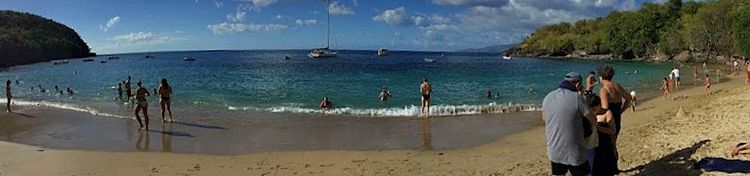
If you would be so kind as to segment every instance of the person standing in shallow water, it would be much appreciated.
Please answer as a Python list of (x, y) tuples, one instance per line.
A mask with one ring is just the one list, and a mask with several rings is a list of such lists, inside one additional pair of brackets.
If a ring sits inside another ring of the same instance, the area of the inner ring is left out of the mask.
[(124, 83), (125, 91), (127, 98), (128, 101), (131, 101), (131, 98), (133, 94), (132, 95), (131, 80), (131, 76), (128, 76), (127, 80)]
[(390, 92), (388, 91), (387, 87), (384, 86), (381, 91), (379, 97), (381, 102), (386, 102), (391, 96)]
[(135, 96), (136, 102), (135, 114), (136, 118), (140, 125), (139, 130), (141, 130), (144, 128), (144, 124), (142, 123), (141, 118), (139, 115), (139, 112), (143, 111), (143, 114), (145, 122), (145, 129), (148, 130), (149, 124), (149, 119), (147, 111), (148, 107), (146, 96), (149, 96), (150, 94), (147, 89), (143, 87), (141, 81), (137, 81), (137, 83), (138, 89), (137, 89), (135, 94), (134, 94), (130, 96)]
[(6, 82), (6, 89), (5, 87), (6, 92), (7, 104), (6, 102), (7, 112), (12, 112), (10, 106), (12, 97), (11, 92), (11, 82), (12, 81), (8, 80)]
[(421, 113), (426, 116), (429, 112), (429, 109), (431, 94), (432, 91), (431, 86), (428, 81), (427, 78), (423, 78), (422, 84), (420, 86), (420, 91), (422, 96), (421, 105)]
[[(162, 122), (172, 122), (174, 121), (172, 117), (171, 108), (171, 100), (172, 88), (167, 81), (167, 79), (162, 79), (161, 81), (161, 85), (159, 86), (158, 93), (160, 96), (160, 102), (161, 110)], [(165, 115), (165, 108), (167, 112), (168, 110), (169, 116), (169, 121), (166, 120)]]

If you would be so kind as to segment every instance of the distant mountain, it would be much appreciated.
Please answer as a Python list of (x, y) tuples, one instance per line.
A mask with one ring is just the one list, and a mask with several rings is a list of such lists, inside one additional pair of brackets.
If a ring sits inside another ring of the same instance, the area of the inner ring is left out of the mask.
[(507, 45), (497, 45), (489, 46), (481, 48), (472, 48), (455, 51), (458, 52), (465, 52), (484, 53), (499, 53), (510, 48), (512, 48), (516, 46), (516, 44), (511, 44)]

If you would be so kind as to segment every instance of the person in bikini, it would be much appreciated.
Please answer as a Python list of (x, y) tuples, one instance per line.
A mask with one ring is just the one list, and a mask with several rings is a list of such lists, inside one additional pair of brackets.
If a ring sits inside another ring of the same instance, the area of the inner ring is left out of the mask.
[(670, 90), (668, 89), (670, 89), (669, 85), (668, 78), (665, 77), (663, 83), (662, 87), (659, 89), (663, 91), (663, 95), (665, 100), (672, 95), (670, 95)]
[(148, 107), (147, 98), (145, 97), (150, 95), (148, 89), (144, 88), (140, 80), (135, 84), (139, 87), (138, 88), (135, 93), (131, 95), (135, 97), (136, 101), (135, 114), (136, 118), (139, 123), (140, 127), (137, 129), (142, 130), (144, 129), (144, 125), (141, 120), (141, 117), (139, 116), (139, 112), (143, 111), (143, 114), (145, 122), (145, 130), (148, 130), (149, 124), (149, 119), (147, 111)]
[[(606, 64), (599, 67), (599, 75), (601, 84), (601, 88), (599, 92), (599, 96), (602, 102), (601, 108), (603, 112), (611, 113), (614, 124), (615, 132), (612, 137), (612, 141), (615, 145), (617, 142), (617, 138), (622, 128), (621, 124), (622, 116), (621, 118), (622, 113), (626, 111), (632, 101), (632, 96), (619, 84), (613, 81), (613, 77), (615, 73), (614, 68), (610, 65)], [(617, 148), (614, 144), (614, 152), (617, 157)], [(614, 169), (617, 169), (616, 165)]]
[(7, 112), (12, 112), (10, 107), (11, 103), (12, 96), (11, 93), (11, 82), (12, 81), (8, 80), (6, 82), (6, 87), (5, 87), (7, 102), (6, 101)]
[(422, 96), (421, 105), (421, 113), (426, 116), (429, 112), (429, 109), (431, 94), (432, 91), (431, 86), (428, 81), (427, 78), (423, 78), (423, 80), (420, 86), (420, 91)]
[(705, 83), (704, 81), (705, 87), (705, 91), (707, 96), (710, 96), (712, 94), (711, 91), (711, 85), (712, 85), (710, 76), (709, 74), (705, 74)]
[[(160, 96), (160, 101), (161, 113), (162, 121), (163, 123), (168, 122), (172, 122), (174, 121), (172, 117), (171, 108), (171, 99), (172, 89), (167, 81), (168, 80), (163, 78), (161, 81), (161, 84), (158, 89), (158, 93)], [(165, 115), (165, 110), (168, 111), (169, 115), (169, 121), (166, 120)]]

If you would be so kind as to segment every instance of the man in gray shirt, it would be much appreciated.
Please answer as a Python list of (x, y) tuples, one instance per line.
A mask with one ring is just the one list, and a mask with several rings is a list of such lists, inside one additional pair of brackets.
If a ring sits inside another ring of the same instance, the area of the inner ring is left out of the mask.
[(590, 118), (594, 115), (579, 92), (582, 90), (581, 81), (581, 77), (579, 73), (572, 72), (565, 75), (565, 80), (560, 83), (559, 89), (554, 90), (545, 97), (542, 104), (543, 117), (545, 124), (545, 131), (548, 157), (551, 162), (553, 175), (565, 175), (569, 170), (573, 176), (590, 174), (590, 169), (587, 160), (587, 154), (584, 145), (584, 134), (582, 122), (582, 118)]

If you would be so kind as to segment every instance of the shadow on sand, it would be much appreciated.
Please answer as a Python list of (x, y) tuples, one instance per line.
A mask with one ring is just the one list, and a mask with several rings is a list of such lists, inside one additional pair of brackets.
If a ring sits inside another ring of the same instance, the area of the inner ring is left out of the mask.
[(149, 130), (147, 131), (156, 133), (165, 134), (170, 136), (183, 137), (195, 137), (195, 136), (191, 134), (186, 132), (172, 131), (165, 131), (149, 129)]
[(185, 126), (201, 128), (212, 129), (223, 130), (227, 130), (229, 129), (221, 126), (207, 125), (192, 123), (187, 122), (183, 122), (175, 121), (176, 122), (172, 122), (172, 124), (184, 125)]
[(722, 172), (730, 174), (742, 173), (745, 174), (750, 174), (750, 161), (740, 160), (736, 160), (721, 158), (712, 157), (708, 157), (700, 160), (694, 165), (694, 169), (701, 169), (707, 172)]
[(620, 171), (623, 173), (631, 173), (627, 175), (670, 175), (691, 176), (695, 176), (699, 175), (703, 172), (692, 168), (693, 164), (698, 162), (690, 157), (701, 147), (711, 140), (703, 140), (689, 147), (678, 150), (672, 153), (657, 160), (652, 161), (649, 163), (632, 168)]
[(37, 117), (26, 114), (14, 112), (11, 113), (14, 115), (16, 115), (27, 118), (35, 118)]

